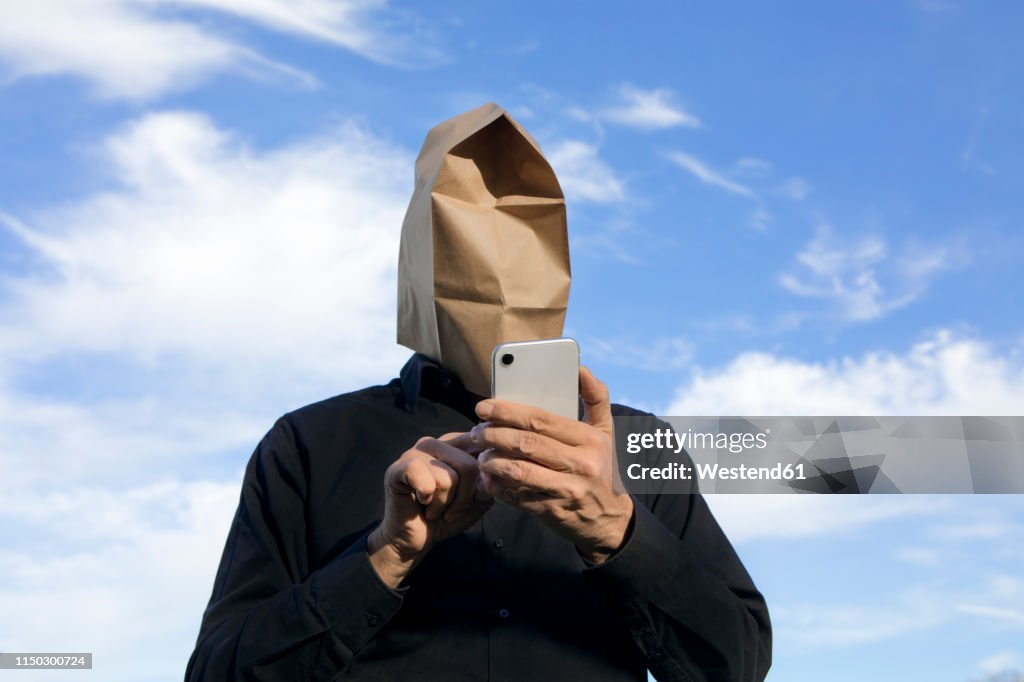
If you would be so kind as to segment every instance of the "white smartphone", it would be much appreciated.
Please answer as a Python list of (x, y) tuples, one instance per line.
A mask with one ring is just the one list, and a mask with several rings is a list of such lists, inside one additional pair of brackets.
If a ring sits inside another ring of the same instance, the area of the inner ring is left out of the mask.
[(492, 370), (491, 381), (492, 397), (531, 405), (574, 420), (579, 418), (578, 388), (579, 384), (579, 347), (575, 340), (569, 337), (498, 344), (492, 351)]

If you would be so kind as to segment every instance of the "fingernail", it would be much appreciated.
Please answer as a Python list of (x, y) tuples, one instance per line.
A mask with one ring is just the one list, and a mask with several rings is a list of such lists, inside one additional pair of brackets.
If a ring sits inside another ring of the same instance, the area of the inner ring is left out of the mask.
[(469, 436), (472, 441), (478, 443), (482, 440), (481, 433), (484, 424), (479, 424), (470, 429)]
[(482, 401), (476, 405), (476, 412), (481, 418), (486, 419), (492, 414), (493, 410), (493, 404), (487, 401)]

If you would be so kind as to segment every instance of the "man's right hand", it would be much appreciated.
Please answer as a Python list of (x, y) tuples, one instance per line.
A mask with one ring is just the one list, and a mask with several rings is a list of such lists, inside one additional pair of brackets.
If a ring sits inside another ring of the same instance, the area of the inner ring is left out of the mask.
[(371, 564), (383, 581), (393, 588), (397, 587), (434, 544), (462, 532), (474, 524), (494, 502), (479, 484), (477, 459), (472, 455), (478, 448), (465, 433), (453, 433), (437, 438), (422, 438), (387, 469), (384, 482), (385, 502), (384, 519), (368, 538), (368, 551)]

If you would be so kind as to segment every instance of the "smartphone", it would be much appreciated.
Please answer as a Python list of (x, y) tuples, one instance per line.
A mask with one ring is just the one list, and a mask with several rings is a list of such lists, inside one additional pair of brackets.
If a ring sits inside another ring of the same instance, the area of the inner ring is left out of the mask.
[(492, 352), (491, 397), (531, 405), (574, 420), (579, 419), (579, 346), (571, 337), (539, 340), (503, 343), (496, 346)]

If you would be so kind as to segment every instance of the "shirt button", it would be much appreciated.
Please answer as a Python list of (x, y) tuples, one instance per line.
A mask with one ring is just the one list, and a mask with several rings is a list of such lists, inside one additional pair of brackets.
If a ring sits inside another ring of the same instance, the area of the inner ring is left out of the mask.
[(376, 627), (379, 623), (379, 618), (374, 615), (368, 615), (366, 619), (367, 625), (371, 627)]
[(446, 376), (441, 379), (441, 387), (445, 390), (450, 390), (453, 385), (453, 381), (451, 377)]
[(494, 539), (493, 545), (496, 549), (500, 550), (504, 547), (504, 543), (503, 539), (499, 538), (495, 540)]
[(510, 612), (507, 608), (502, 608), (497, 611), (498, 615), (502, 618), (506, 618), (510, 617)]

